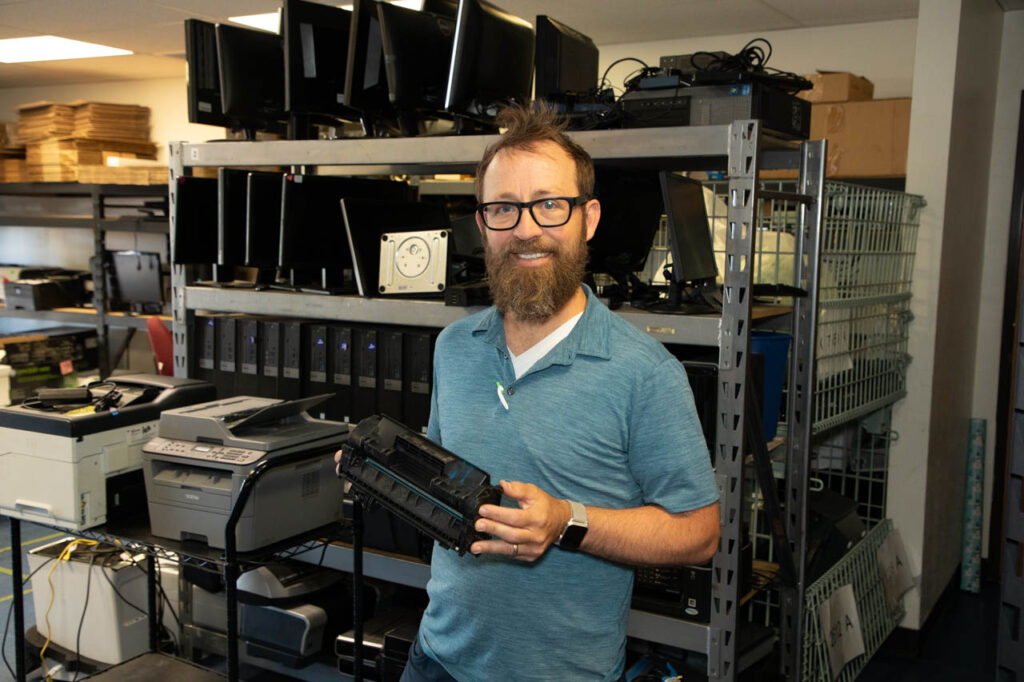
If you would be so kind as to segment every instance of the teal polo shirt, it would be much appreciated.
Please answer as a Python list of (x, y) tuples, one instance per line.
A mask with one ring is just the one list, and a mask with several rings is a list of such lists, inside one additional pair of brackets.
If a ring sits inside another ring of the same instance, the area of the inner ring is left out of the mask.
[[(493, 482), (503, 479), (535, 484), (553, 496), (605, 508), (631, 508), (655, 503), (673, 514), (710, 505), (719, 496), (684, 368), (661, 344), (612, 313), (584, 286), (588, 304), (572, 332), (517, 380), (508, 352), (501, 317), (493, 307), (449, 325), (438, 337), (434, 360), (434, 385), (428, 437), (490, 473)], [(461, 556), (435, 546), (428, 590), (430, 601), (419, 630), (423, 649), (459, 680), (615, 680), (622, 672), (633, 569), (586, 554), (552, 547), (536, 562), (521, 562), (499, 555)], [(504, 385), (507, 410), (498, 396), (496, 381)]]

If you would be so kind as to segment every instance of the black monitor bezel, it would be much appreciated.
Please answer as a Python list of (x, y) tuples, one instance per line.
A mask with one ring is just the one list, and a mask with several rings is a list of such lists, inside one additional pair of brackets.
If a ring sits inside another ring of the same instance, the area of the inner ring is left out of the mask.
[[(217, 208), (218, 186), (217, 179), (191, 176), (178, 176), (174, 197), (174, 208), (175, 212), (172, 261), (177, 264), (206, 265), (217, 263)], [(200, 222), (198, 229), (190, 226), (186, 228), (184, 223)]]
[[(716, 281), (718, 272), (705, 202), (703, 184), (698, 180), (667, 171), (660, 171), (659, 176), (667, 224), (669, 249), (672, 259), (672, 281), (681, 285), (705, 286)], [(687, 214), (681, 214), (673, 200), (673, 196), (681, 200)]]
[(380, 245), (384, 234), (394, 232), (408, 232), (439, 229), (450, 230), (450, 222), (447, 211), (442, 204), (413, 201), (387, 201), (357, 198), (343, 198), (341, 202), (341, 212), (353, 262), (353, 268), (359, 296), (372, 297), (377, 295), (380, 271)]
[[(249, 171), (247, 175), (246, 190), (247, 199), (246, 214), (246, 239), (245, 264), (250, 267), (269, 268), (276, 268), (279, 260), (278, 252), (281, 226), (281, 207), (284, 178), (285, 174), (263, 171)], [(255, 229), (257, 225), (261, 226), (259, 230)]]
[[(330, 117), (341, 121), (353, 118), (353, 111), (344, 104), (352, 13), (341, 8), (303, 0), (284, 0), (281, 11), (281, 33), (284, 64), (284, 111), (290, 114)], [(307, 57), (303, 35), (303, 25), (311, 25), (312, 31), (314, 68), (317, 74), (311, 78), (306, 77), (304, 69)], [(323, 54), (324, 50), (333, 54)]]
[(279, 133), (284, 131), (287, 117), (284, 106), (284, 54), (281, 36), (270, 32), (227, 24), (218, 24), (216, 28), (222, 113), (234, 122), (233, 127), (249, 131), (264, 130)]
[[(162, 260), (158, 252), (126, 251), (108, 251), (110, 266), (111, 278), (115, 284), (116, 296), (112, 290), (111, 301), (131, 306), (162, 305), (165, 301), (163, 282)], [(129, 257), (138, 258), (146, 258), (151, 264), (155, 261), (155, 269), (150, 267), (150, 271), (155, 271), (156, 277), (148, 281), (148, 286), (155, 295), (135, 297), (125, 295), (125, 288), (123, 284), (126, 278), (122, 276), (125, 272), (130, 272), (131, 268), (125, 269), (119, 266)]]
[[(185, 41), (186, 71), (187, 116), (190, 123), (230, 128), (234, 122), (222, 112), (219, 66), (219, 56), (216, 38), (216, 27), (214, 23), (194, 18), (189, 18), (184, 20)], [(199, 75), (200, 63), (197, 55), (205, 49), (208, 61), (212, 52), (212, 74), (204, 74), (212, 77), (212, 81), (216, 83), (216, 87), (202, 87), (202, 82), (207, 79)]]
[[(599, 49), (591, 38), (571, 27), (547, 15), (537, 15), (535, 24), (536, 36), (534, 95), (536, 99), (556, 100), (568, 95), (585, 95), (597, 88), (599, 75)], [(572, 62), (576, 68), (566, 69), (567, 61)], [(586, 75), (579, 75), (584, 70)]]
[[(490, 121), (497, 110), (497, 106), (510, 103), (526, 104), (531, 100), (535, 49), (535, 31), (530, 23), (484, 0), (460, 0), (444, 104), (444, 109), (453, 115)], [(510, 60), (517, 50), (514, 44), (518, 38), (527, 44), (519, 46), (520, 56), (529, 63), (528, 69), (520, 65), (517, 72)], [(491, 64), (492, 77), (485, 85), (499, 84), (491, 91), (481, 83), (480, 72)], [(518, 81), (510, 87), (509, 81)]]

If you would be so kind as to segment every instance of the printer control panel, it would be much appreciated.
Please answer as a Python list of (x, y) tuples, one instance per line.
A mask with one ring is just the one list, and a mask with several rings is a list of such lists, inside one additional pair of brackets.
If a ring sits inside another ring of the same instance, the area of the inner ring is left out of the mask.
[(153, 454), (168, 455), (216, 463), (223, 463), (237, 465), (245, 465), (252, 464), (265, 457), (267, 453), (262, 451), (243, 448), (155, 437), (143, 446), (144, 451)]

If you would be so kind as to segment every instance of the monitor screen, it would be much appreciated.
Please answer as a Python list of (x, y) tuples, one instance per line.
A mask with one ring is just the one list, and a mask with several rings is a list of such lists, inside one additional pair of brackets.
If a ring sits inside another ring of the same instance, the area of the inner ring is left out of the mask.
[(249, 171), (246, 178), (246, 194), (245, 265), (253, 267), (276, 268), (278, 264), (281, 223), (282, 191), (285, 175), (281, 173)]
[(460, 0), (444, 105), (446, 110), (456, 115), (488, 119), (493, 117), (501, 105), (511, 102), (526, 103), (530, 98), (534, 65), (535, 35), (533, 28), (527, 21), (506, 12), (484, 0)]
[(160, 306), (163, 302), (163, 279), (159, 254), (154, 252), (124, 251), (110, 252), (114, 289), (111, 298), (122, 303), (139, 306), (145, 308)]
[(281, 37), (273, 33), (224, 24), (217, 24), (216, 31), (223, 113), (238, 123), (237, 127), (249, 130), (280, 130), (285, 117), (284, 110), (284, 61)]
[(668, 238), (672, 261), (673, 282), (681, 283), (701, 283), (715, 280), (717, 271), (704, 198), (703, 186), (699, 181), (663, 170), (659, 175), (668, 227)]
[(386, 113), (389, 109), (388, 96), (380, 23), (375, 0), (354, 0), (351, 18), (344, 89), (344, 104), (363, 113), (365, 117), (376, 118)]
[[(389, 101), (400, 112), (419, 112), (429, 115), (443, 111), (445, 94), (455, 23), (452, 18), (437, 14), (415, 11), (387, 3), (377, 3)], [(402, 130), (407, 134), (414, 134), (416, 130)]]
[(218, 252), (217, 265), (240, 266), (245, 264), (247, 196), (247, 181), (248, 171), (238, 169), (218, 168), (218, 187), (217, 224)]
[(607, 274), (623, 282), (632, 273), (643, 270), (660, 224), (663, 206), (657, 171), (637, 170), (597, 166), (595, 181), (595, 195), (601, 205), (601, 217), (594, 236), (589, 243), (589, 272)]
[(187, 67), (187, 112), (189, 122), (193, 123), (227, 127), (231, 127), (231, 120), (223, 114), (222, 107), (215, 24), (197, 19), (186, 19), (184, 23), (185, 27), (185, 47)]
[(599, 49), (589, 37), (545, 15), (537, 15), (536, 20), (536, 49), (535, 64), (536, 68), (534, 92), (536, 98), (559, 100), (567, 94), (586, 94), (598, 86), (598, 71)]
[(341, 213), (341, 199), (348, 197), (369, 198), (382, 200), (405, 201), (415, 199), (414, 191), (407, 183), (366, 178), (288, 174), (283, 181), (279, 265), (286, 268), (325, 268), (340, 270), (353, 268)]
[(173, 262), (181, 264), (215, 264), (218, 258), (218, 179), (186, 176), (178, 176), (174, 200), (175, 222), (172, 236), (173, 252)]
[(386, 201), (348, 198), (342, 200), (341, 207), (346, 233), (351, 251), (358, 293), (362, 296), (372, 296), (378, 291), (381, 237), (385, 233), (443, 229), (449, 228), (448, 214), (443, 205), (430, 203), (402, 201)]
[(284, 63), (284, 109), (291, 114), (319, 115), (341, 119), (352, 114), (344, 105), (344, 93), (352, 13), (338, 7), (300, 0), (284, 0), (281, 17)]

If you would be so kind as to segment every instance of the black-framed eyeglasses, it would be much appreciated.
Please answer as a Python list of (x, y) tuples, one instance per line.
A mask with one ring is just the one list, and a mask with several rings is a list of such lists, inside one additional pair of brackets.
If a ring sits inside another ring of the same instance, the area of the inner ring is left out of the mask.
[(477, 210), (485, 226), (490, 229), (499, 231), (514, 229), (520, 221), (523, 208), (528, 209), (533, 219), (538, 226), (546, 228), (560, 227), (570, 221), (573, 207), (585, 204), (590, 199), (583, 195), (573, 197), (546, 197), (527, 202), (499, 201), (482, 203), (477, 206)]

